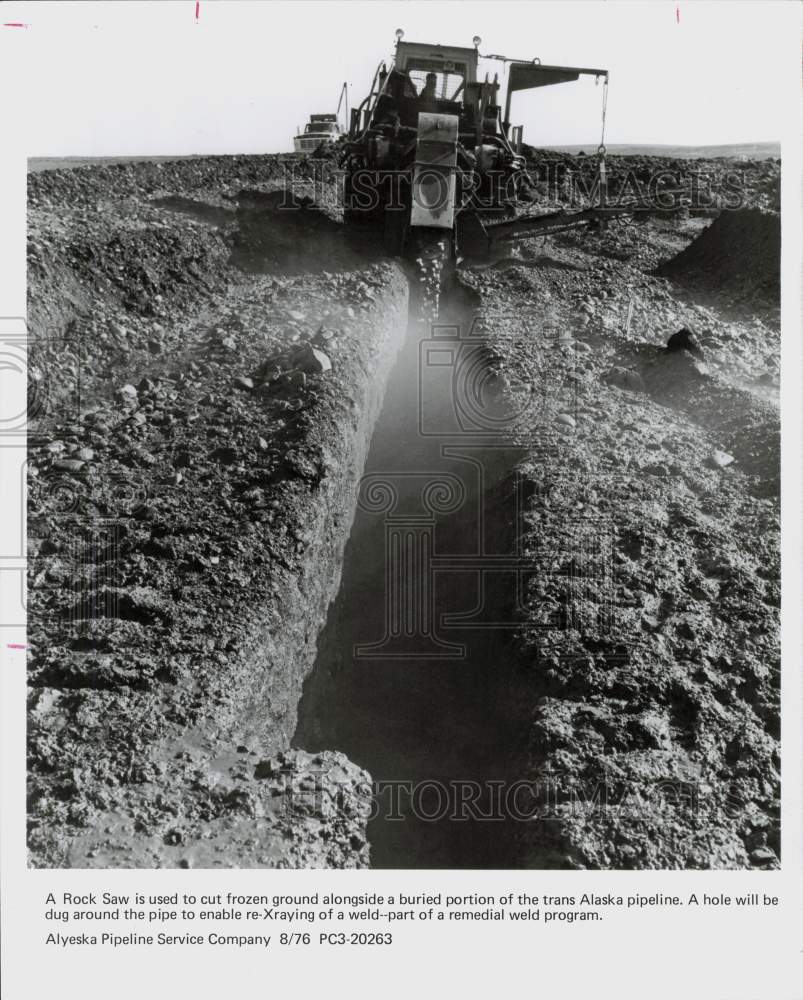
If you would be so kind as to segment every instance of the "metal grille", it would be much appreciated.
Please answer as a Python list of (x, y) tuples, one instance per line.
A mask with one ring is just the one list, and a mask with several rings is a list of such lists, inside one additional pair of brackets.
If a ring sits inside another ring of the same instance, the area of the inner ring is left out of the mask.
[(424, 89), (428, 72), (434, 72), (437, 78), (436, 87), (436, 98), (442, 100), (453, 100), (458, 89), (464, 83), (464, 76), (457, 72), (447, 72), (431, 70), (416, 69), (409, 72), (409, 78), (414, 84), (419, 94)]

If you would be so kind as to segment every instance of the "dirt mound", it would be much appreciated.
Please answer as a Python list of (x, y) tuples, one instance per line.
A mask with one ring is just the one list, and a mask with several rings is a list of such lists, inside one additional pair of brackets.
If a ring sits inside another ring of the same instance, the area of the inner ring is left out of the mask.
[(780, 302), (780, 218), (777, 214), (754, 209), (742, 209), (734, 211), (725, 211), (692, 243), (678, 255), (661, 266), (656, 273), (662, 276), (703, 289), (725, 291), (741, 302), (748, 300), (754, 305), (764, 305), (777, 308)]

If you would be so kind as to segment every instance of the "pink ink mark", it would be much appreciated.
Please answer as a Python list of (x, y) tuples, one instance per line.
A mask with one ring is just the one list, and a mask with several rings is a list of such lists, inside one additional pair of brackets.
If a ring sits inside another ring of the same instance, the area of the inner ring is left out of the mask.
[(199, 20), (200, 2), (200, 0), (196, 0), (195, 9), (195, 17), (196, 21)]
[(2, 27), (19, 28), (24, 28), (26, 29), (30, 26), (26, 23), (18, 22), (5, 22)]
[(680, 9), (678, 4), (676, 7), (676, 21), (679, 25), (680, 21)]
[(6, 648), (15, 649), (21, 649), (23, 650), (27, 648), (26, 644), (12, 643), (8, 643)]

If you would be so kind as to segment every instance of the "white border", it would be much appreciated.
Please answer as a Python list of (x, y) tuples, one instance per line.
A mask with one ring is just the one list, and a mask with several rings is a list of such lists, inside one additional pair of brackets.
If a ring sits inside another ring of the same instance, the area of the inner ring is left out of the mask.
[[(268, 995), (290, 989), (304, 996), (395, 997), (457, 995), (476, 998), (513, 991), (549, 997), (694, 998), (701, 1000), (789, 1000), (803, 996), (801, 969), (801, 711), (803, 703), (800, 673), (803, 543), (801, 532), (801, 177), (799, 44), (801, 22), (799, 5), (762, 5), (777, 27), (756, 44), (773, 44), (788, 73), (783, 95), (788, 125), (783, 141), (783, 349), (782, 353), (783, 477), (783, 871), (778, 873), (670, 872), (613, 873), (239, 872), (40, 872), (24, 867), (24, 653), (8, 646), (25, 642), (23, 629), (2, 629), (0, 680), (2, 720), (2, 854), (3, 996), (15, 1000), (52, 996), (83, 998), (170, 996)], [(681, 918), (665, 913), (615, 917), (601, 925), (546, 928), (463, 925), (432, 929), (423, 924), (401, 930), (394, 948), (263, 954), (257, 951), (58, 951), (43, 947), (39, 917), (47, 890), (80, 890), (99, 885), (115, 891), (188, 889), (280, 892), (343, 891), (441, 891), (622, 892), (765, 892), (784, 896), (778, 912), (686, 911)], [(0, 315), (21, 316), (25, 307), (25, 79), (4, 83), (4, 137), (0, 171)], [(3, 4), (4, 19), (32, 19), (38, 5)], [(3, 514), (13, 516), (13, 487), (4, 490)]]

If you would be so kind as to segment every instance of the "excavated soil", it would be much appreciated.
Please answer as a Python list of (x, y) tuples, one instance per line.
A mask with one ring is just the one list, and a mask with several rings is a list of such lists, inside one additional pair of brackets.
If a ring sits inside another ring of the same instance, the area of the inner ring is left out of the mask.
[[(685, 302), (665, 282), (621, 269), (567, 245), (553, 247), (554, 261), (585, 263), (582, 271), (514, 265), (492, 279), (481, 276), (489, 335), (514, 392), (534, 394), (540, 404), (556, 381), (563, 391), (551, 410), (535, 405), (518, 430), (530, 444), (528, 458), (517, 468), (517, 539), (532, 561), (521, 595), (519, 633), (510, 641), (509, 654), (517, 663), (521, 774), (540, 785), (548, 807), (538, 823), (520, 824), (516, 862), (527, 867), (660, 868), (772, 866), (779, 848), (779, 691), (778, 404), (752, 390), (754, 381), (769, 384), (776, 378), (778, 331), (762, 325), (725, 322), (710, 309)], [(672, 331), (694, 324), (700, 332), (704, 362), (686, 352), (668, 353), (662, 345)], [(729, 364), (728, 353), (754, 337), (751, 378)], [(511, 298), (537, 303), (538, 327), (551, 338), (533, 338), (526, 310), (509, 315)], [(633, 299), (642, 307), (628, 333), (625, 318)]]
[[(29, 524), (30, 597), (29, 842), (33, 866), (351, 867), (372, 863), (395, 867), (774, 867), (779, 855), (779, 674), (777, 202), (778, 164), (614, 158), (612, 176), (649, 178), (649, 171), (705, 172), (712, 201), (732, 191), (731, 171), (742, 172), (741, 210), (667, 217), (519, 242), (502, 261), (462, 266), (459, 325), (480, 331), (494, 394), (515, 412), (504, 457), (481, 495), (494, 544), (525, 559), (517, 592), (494, 598), (500, 628), (470, 640), (469, 671), (361, 674), (331, 669), (355, 630), (332, 641), (332, 608), (354, 608), (352, 584), (382, 568), (376, 547), (347, 552), (344, 592), (340, 576), (369, 445), (398, 472), (411, 471), (387, 418), (398, 405), (403, 362), (391, 373), (408, 325), (409, 279), (400, 267), (342, 238), (331, 165), (271, 157), (219, 157), (47, 171), (29, 177), (30, 403)], [(549, 799), (532, 820), (468, 827), (408, 819), (405, 834), (387, 833), (372, 812), (371, 783), (399, 776), (526, 781)], [(666, 352), (666, 339), (682, 327), (691, 330), (699, 351)], [(544, 208), (566, 203), (545, 173), (536, 185)], [(459, 549), (465, 522), (444, 515), (437, 529)], [(296, 182), (294, 212), (280, 212), (289, 162)], [(592, 158), (559, 156), (557, 162), (590, 179)]]
[(780, 217), (777, 213), (748, 208), (722, 213), (688, 248), (659, 268), (657, 273), (697, 290), (707, 291), (715, 295), (724, 293), (738, 304), (755, 312), (763, 309), (778, 314), (780, 307), (780, 263), (781, 241)]
[[(302, 682), (315, 660), (315, 638), (337, 589), (361, 468), (386, 376), (407, 323), (407, 282), (393, 265), (363, 266), (293, 277), (246, 274), (230, 263), (232, 239), (224, 227), (136, 199), (125, 199), (100, 217), (80, 202), (31, 212), (31, 366), (38, 404), (30, 444), (30, 842), (33, 864), (77, 866), (360, 866), (368, 860), (363, 824), (370, 808), (370, 779), (340, 754), (288, 751)], [(108, 195), (105, 169), (90, 190)], [(81, 296), (60, 294), (63, 283)], [(64, 189), (77, 190), (68, 173)]]

